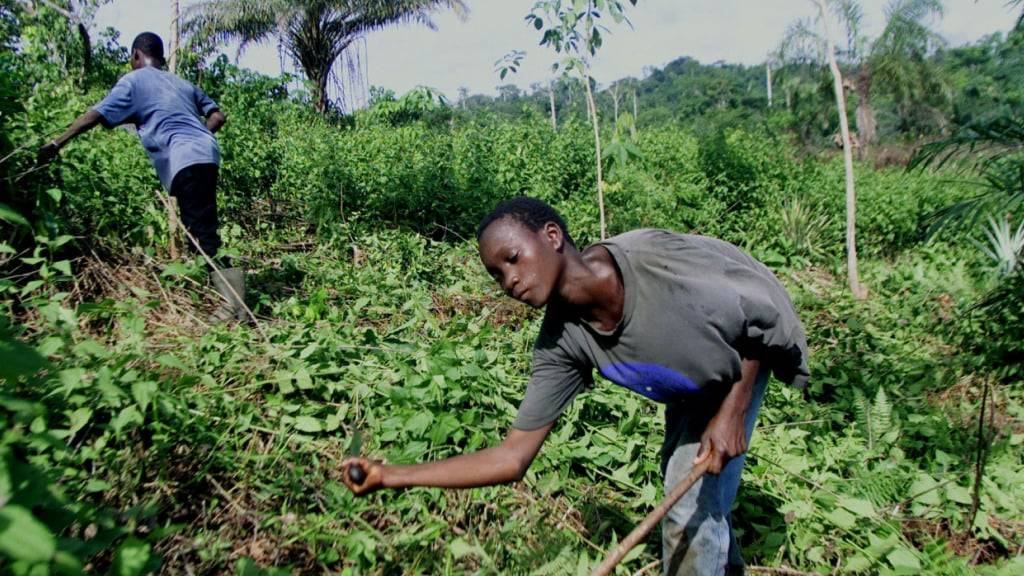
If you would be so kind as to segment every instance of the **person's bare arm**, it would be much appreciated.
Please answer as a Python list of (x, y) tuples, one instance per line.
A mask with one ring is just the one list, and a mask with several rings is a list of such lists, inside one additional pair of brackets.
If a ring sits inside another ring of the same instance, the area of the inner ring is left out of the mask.
[(100, 123), (102, 116), (94, 110), (90, 109), (82, 114), (71, 123), (64, 133), (54, 140), (44, 145), (38, 152), (38, 158), (41, 163), (46, 162), (53, 159), (59, 151), (67, 142), (81, 134), (91, 129)]
[(746, 452), (748, 447), (744, 425), (754, 386), (760, 367), (760, 360), (743, 359), (741, 377), (734, 385), (707, 426), (701, 438), (701, 444), (695, 464), (710, 459), (708, 473), (719, 474), (729, 460)]
[(206, 127), (211, 133), (215, 133), (223, 126), (226, 121), (226, 116), (219, 109), (215, 109), (206, 117)]
[[(512, 429), (501, 444), (483, 450), (438, 461), (411, 465), (385, 465), (362, 458), (350, 458), (342, 463), (342, 477), (346, 485), (357, 495), (367, 494), (380, 488), (402, 488), (418, 486), (426, 486), (452, 488), (468, 488), (507, 483), (520, 480), (532, 462), (553, 426), (553, 423), (538, 429), (529, 431)], [(355, 484), (349, 476), (349, 469), (356, 464), (360, 465), (366, 473), (366, 479), (360, 484)]]

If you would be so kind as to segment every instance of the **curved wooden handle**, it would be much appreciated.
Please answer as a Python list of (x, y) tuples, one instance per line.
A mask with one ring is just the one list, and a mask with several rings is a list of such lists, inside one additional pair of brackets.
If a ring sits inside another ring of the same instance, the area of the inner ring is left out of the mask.
[(648, 514), (645, 518), (605, 559), (591, 574), (591, 576), (608, 576), (621, 561), (654, 527), (668, 512), (671, 508), (705, 473), (710, 462), (710, 457), (694, 467), (688, 476), (679, 482), (658, 506)]

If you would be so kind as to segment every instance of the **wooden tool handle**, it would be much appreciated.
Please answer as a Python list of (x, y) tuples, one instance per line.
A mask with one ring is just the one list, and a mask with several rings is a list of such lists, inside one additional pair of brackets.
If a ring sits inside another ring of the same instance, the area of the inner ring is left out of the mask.
[(671, 508), (705, 473), (710, 462), (710, 458), (693, 467), (688, 476), (679, 482), (658, 506), (648, 514), (645, 518), (605, 559), (591, 574), (591, 576), (608, 576), (621, 561), (654, 527), (668, 512)]

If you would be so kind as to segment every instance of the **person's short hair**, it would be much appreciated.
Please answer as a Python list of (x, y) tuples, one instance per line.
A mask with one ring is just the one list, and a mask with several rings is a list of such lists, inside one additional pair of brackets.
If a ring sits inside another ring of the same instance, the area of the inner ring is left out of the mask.
[(476, 235), (478, 242), (485, 230), (493, 223), (504, 218), (510, 218), (534, 232), (540, 231), (547, 223), (554, 223), (560, 228), (567, 243), (575, 247), (567, 226), (557, 211), (543, 201), (529, 197), (521, 196), (506, 200), (497, 205), (488, 215), (483, 218), (477, 229)]
[(165, 63), (163, 43), (161, 39), (157, 34), (150, 32), (143, 32), (136, 36), (131, 46), (131, 51), (138, 50), (146, 56), (157, 60), (161, 65)]

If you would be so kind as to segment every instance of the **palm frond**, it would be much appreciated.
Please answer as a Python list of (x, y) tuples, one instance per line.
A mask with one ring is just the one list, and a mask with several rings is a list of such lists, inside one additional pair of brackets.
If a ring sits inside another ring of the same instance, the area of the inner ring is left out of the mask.
[(280, 0), (204, 0), (188, 7), (183, 14), (183, 32), (190, 37), (224, 43), (238, 40), (240, 52), (249, 45), (269, 40), (277, 32), (282, 18), (286, 18), (296, 10), (293, 4)]
[[(1015, 24), (1015, 29), (1019, 29), (1024, 28), (1024, 9), (1018, 17)], [(1024, 5), (1024, 0), (1009, 0), (1005, 3), (1008, 8)]]
[(780, 61), (786, 63), (799, 63), (818, 62), (822, 61), (825, 41), (818, 32), (812, 20), (804, 18), (796, 20), (788, 26), (782, 40), (776, 49), (776, 53)]
[(846, 38), (846, 48), (840, 52), (845, 59), (851, 61), (859, 61), (867, 41), (862, 32), (864, 17), (864, 13), (859, 1), (855, 0), (833, 0), (830, 5), (833, 14), (845, 32)]
[(957, 164), (982, 168), (986, 160), (1024, 150), (1024, 117), (1018, 118), (1003, 117), (992, 120), (973, 123), (949, 137), (923, 146), (916, 152), (908, 166), (909, 170), (928, 167), (940, 168), (950, 164)]
[(948, 168), (960, 173), (967, 173), (978, 177), (978, 184), (982, 191), (977, 197), (959, 202), (936, 213), (929, 227), (928, 235), (932, 235), (948, 224), (955, 222), (970, 226), (976, 225), (982, 216), (992, 212), (1000, 213), (1015, 212), (1024, 206), (1024, 118), (1000, 118), (995, 120), (974, 123), (945, 139), (925, 145), (917, 151), (908, 166), (908, 170)]
[(440, 9), (450, 9), (464, 19), (469, 10), (464, 0), (203, 0), (186, 10), (184, 31), (191, 36), (217, 42), (239, 41), (239, 52), (250, 44), (264, 42), (276, 36), (281, 51), (287, 53), (302, 69), (308, 79), (312, 82), (318, 109), (326, 110), (329, 79), (335, 72), (335, 64), (352, 43), (370, 32), (394, 25), (410, 23), (436, 28), (430, 16)]

